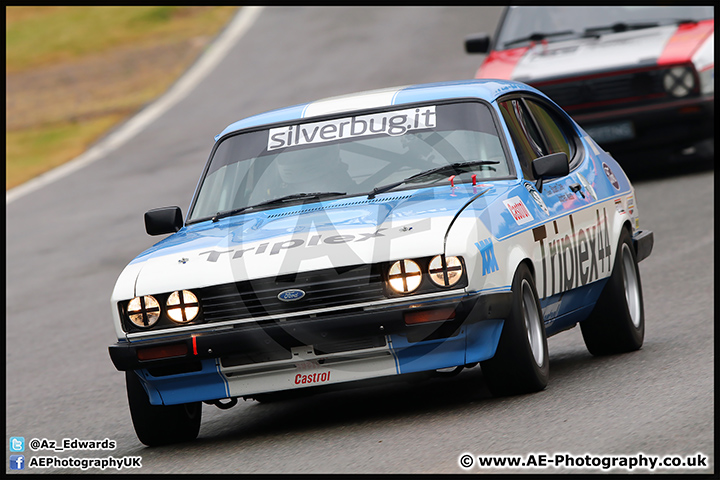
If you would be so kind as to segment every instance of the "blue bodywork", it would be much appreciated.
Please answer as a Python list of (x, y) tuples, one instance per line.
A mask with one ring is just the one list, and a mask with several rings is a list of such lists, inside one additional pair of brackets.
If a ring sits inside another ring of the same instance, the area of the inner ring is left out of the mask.
[[(293, 227), (300, 228), (306, 224), (318, 229), (343, 227), (344, 231), (371, 230), (390, 218), (424, 218), (453, 215), (480, 191), (487, 191), (472, 206), (478, 218), (491, 233), (495, 241), (506, 241), (514, 236), (574, 213), (594, 208), (598, 202), (632, 194), (632, 187), (620, 167), (610, 156), (603, 152), (573, 123), (582, 142), (582, 153), (585, 157), (567, 176), (545, 181), (542, 192), (564, 192), (546, 197), (549, 219), (531, 196), (524, 179), (498, 180), (475, 186), (464, 184), (452, 190), (445, 184), (435, 187), (384, 193), (371, 200), (364, 196), (323, 201), (311, 206), (322, 206), (322, 214), (306, 211), (306, 206), (296, 205), (223, 218), (216, 222), (206, 221), (188, 225), (139, 255), (133, 262), (140, 262), (159, 252), (180, 254), (189, 249), (212, 248), (222, 241), (228, 248), (247, 242), (269, 240), (288, 232), (286, 218), (302, 215), (302, 220), (293, 219)], [(503, 319), (491, 320), (470, 325), (453, 337), (413, 343), (401, 335), (390, 335), (388, 345), (396, 361), (396, 374), (431, 370), (486, 360), (494, 355), (502, 331)], [(155, 378), (146, 370), (138, 370), (142, 377), (151, 381), (145, 384), (153, 404), (175, 404), (230, 396), (227, 384), (216, 361), (203, 359), (201, 371)], [(487, 102), (496, 110), (497, 118), (502, 118), (495, 102), (500, 96), (513, 92), (528, 92), (546, 98), (539, 90), (514, 82), (495, 80), (471, 80), (414, 86), (398, 89), (392, 100), (392, 105), (456, 98), (478, 98)], [(540, 298), (547, 334), (551, 335), (572, 326), (587, 316), (605, 285), (605, 279), (567, 292)], [(310, 104), (302, 104), (253, 116), (231, 124), (217, 136), (216, 140), (242, 130), (294, 121), (304, 118)], [(518, 225), (502, 201), (519, 196), (535, 218), (531, 223)], [(565, 195), (571, 185), (581, 183), (580, 174), (598, 194), (596, 199), (574, 195)], [(617, 176), (620, 188), (613, 186), (603, 171), (602, 163), (608, 163)], [(516, 172), (521, 172), (519, 161), (511, 147)], [(505, 126), (501, 121), (504, 137), (510, 138)]]

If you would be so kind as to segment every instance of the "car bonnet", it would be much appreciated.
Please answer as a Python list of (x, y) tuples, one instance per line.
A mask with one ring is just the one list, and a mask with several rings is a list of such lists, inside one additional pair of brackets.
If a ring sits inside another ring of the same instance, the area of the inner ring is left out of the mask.
[(456, 215), (476, 194), (487, 190), (488, 194), (473, 203), (476, 215), (503, 190), (487, 185), (444, 187), (390, 192), (373, 199), (358, 197), (272, 209), (189, 226), (160, 242), (137, 257), (127, 270), (130, 275), (136, 272), (135, 295), (139, 295), (229, 283), (290, 273), (437, 255), (443, 253), (445, 233)]
[[(603, 35), (598, 38), (584, 38), (548, 43), (538, 43), (533, 46), (512, 50), (517, 51), (525, 50), (522, 55), (490, 55), (486, 64), (496, 70), (499, 66), (492, 64), (505, 58), (517, 63), (513, 66), (506, 64), (505, 71), (510, 72), (513, 80), (531, 83), (537, 81), (555, 78), (560, 78), (592, 72), (601, 72), (624, 68), (644, 67), (667, 63), (671, 54), (673, 62), (678, 60), (677, 46), (682, 46), (685, 61), (689, 61), (698, 47), (712, 32), (712, 23), (702, 22), (693, 27), (671, 25)], [(487, 76), (490, 72), (485, 66), (478, 71), (478, 76)], [(693, 30), (697, 34), (693, 36), (688, 35)]]

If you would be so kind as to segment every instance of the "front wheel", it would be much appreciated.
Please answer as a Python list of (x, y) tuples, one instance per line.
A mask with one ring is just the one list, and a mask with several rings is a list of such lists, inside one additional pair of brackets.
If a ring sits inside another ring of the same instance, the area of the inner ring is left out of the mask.
[(639, 271), (629, 232), (623, 228), (620, 237), (612, 273), (588, 319), (580, 322), (583, 339), (590, 353), (597, 356), (638, 350), (643, 344), (645, 327), (643, 298)]
[(547, 340), (539, 301), (533, 278), (527, 265), (521, 264), (515, 274), (512, 285), (513, 303), (510, 316), (504, 323), (496, 352), (492, 358), (481, 363), (483, 374), (489, 389), (496, 396), (512, 394), (527, 393), (543, 390), (547, 384), (549, 377), (549, 361)]
[(133, 425), (138, 439), (147, 446), (157, 446), (194, 440), (198, 434), (201, 422), (201, 403), (197, 402), (170, 406), (150, 404), (148, 396), (137, 374), (133, 371), (126, 371), (126, 378), (127, 393)]

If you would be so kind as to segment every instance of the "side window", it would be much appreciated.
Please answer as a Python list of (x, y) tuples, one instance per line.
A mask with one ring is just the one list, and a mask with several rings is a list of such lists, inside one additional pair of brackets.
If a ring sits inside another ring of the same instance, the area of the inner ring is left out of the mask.
[(527, 179), (534, 180), (531, 164), (532, 160), (546, 154), (540, 135), (522, 102), (518, 98), (500, 102), (499, 106), (508, 128), (519, 159), (524, 176)]
[(575, 152), (574, 143), (571, 135), (564, 126), (564, 123), (558, 115), (549, 108), (530, 99), (526, 99), (526, 104), (534, 117), (544, 137), (549, 153), (565, 152), (568, 157), (568, 161), (571, 161)]

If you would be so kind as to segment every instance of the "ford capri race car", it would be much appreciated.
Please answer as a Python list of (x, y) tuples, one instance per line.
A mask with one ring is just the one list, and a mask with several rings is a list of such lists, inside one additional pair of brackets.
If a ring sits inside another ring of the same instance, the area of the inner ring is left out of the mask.
[(476, 73), (476, 78), (501, 78), (524, 82), (538, 88), (555, 101), (583, 127), (588, 134), (626, 166), (656, 165), (659, 159), (712, 158), (714, 150), (714, 10), (712, 6), (525, 6), (507, 8), (492, 39), (486, 34), (475, 34), (465, 40), (467, 53), (489, 53)]
[(497, 396), (545, 389), (549, 375), (548, 337), (579, 324), (587, 347), (594, 356), (640, 349), (645, 329), (639, 262), (652, 252), (653, 233), (639, 228), (637, 198), (622, 168), (547, 96), (527, 85), (505, 80), (474, 80), (392, 88), (327, 99), (269, 112), (235, 122), (218, 135), (185, 218), (177, 206), (154, 209), (145, 214), (146, 231), (152, 235), (171, 234), (135, 258), (120, 275), (110, 301), (118, 342), (108, 348), (115, 367), (125, 373), (132, 420), (140, 441), (150, 446), (194, 439), (199, 431), (202, 402), (227, 409), (241, 398), (265, 401), (305, 389), (310, 392), (366, 379), (403, 379), (419, 372), (453, 372), (480, 364), (487, 387)]

